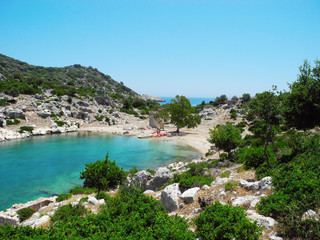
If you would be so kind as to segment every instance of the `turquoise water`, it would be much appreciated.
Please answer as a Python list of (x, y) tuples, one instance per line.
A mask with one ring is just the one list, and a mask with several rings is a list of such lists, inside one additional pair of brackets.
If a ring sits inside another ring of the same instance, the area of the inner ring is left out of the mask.
[(134, 166), (140, 169), (155, 168), (160, 166), (164, 166), (174, 161), (189, 161), (196, 158), (200, 158), (201, 154), (185, 145), (183, 145), (173, 142), (165, 142), (154, 139), (146, 139), (142, 140), (132, 137), (127, 137), (113, 136), (105, 134), (90, 134), (71, 133), (71, 134), (42, 136), (21, 140), (5, 142), (0, 144), (0, 210), (9, 208), (14, 203), (22, 203), (42, 197), (47, 197), (66, 192), (71, 188), (82, 183), (79, 179), (80, 171), (84, 170), (85, 164), (98, 160), (102, 160), (109, 151), (109, 159), (116, 160), (117, 164), (127, 170)]
[[(205, 103), (210, 103), (208, 102), (213, 101), (216, 99), (214, 98), (189, 98), (188, 96), (188, 100), (189, 99), (192, 106), (196, 106), (202, 103), (202, 101), (205, 101)], [(171, 99), (175, 98), (173, 97), (161, 97), (162, 99), (166, 101), (167, 102), (158, 102), (162, 105), (165, 104), (170, 103)]]

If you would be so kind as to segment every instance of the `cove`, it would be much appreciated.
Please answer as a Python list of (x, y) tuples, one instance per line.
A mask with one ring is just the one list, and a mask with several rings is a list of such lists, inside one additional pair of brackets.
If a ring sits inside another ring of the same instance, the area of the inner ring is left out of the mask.
[(42, 197), (47, 197), (66, 192), (72, 187), (83, 184), (79, 178), (80, 174), (85, 168), (85, 164), (98, 160), (102, 160), (109, 151), (109, 160), (115, 160), (117, 164), (127, 170), (133, 167), (140, 169), (154, 169), (161, 166), (165, 166), (174, 161), (190, 161), (193, 159), (202, 157), (200, 153), (189, 147), (175, 142), (166, 142), (155, 139), (148, 139), (140, 140), (135, 137), (128, 137), (114, 136), (109, 134), (85, 133), (70, 133), (66, 134), (41, 136), (33, 137), (28, 139), (4, 142), (0, 143), (0, 210), (6, 209), (17, 203), (22, 203)]

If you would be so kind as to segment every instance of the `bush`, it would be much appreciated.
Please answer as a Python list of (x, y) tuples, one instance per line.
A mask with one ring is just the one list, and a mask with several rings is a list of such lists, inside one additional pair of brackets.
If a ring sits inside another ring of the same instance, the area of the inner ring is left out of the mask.
[(103, 121), (104, 117), (103, 115), (97, 115), (99, 116), (95, 116), (95, 119), (99, 121)]
[(112, 197), (105, 192), (100, 192), (99, 197), (98, 194), (94, 197), (97, 197), (95, 198), (99, 200), (100, 199), (104, 199), (106, 202), (110, 200), (111, 198)]
[(226, 172), (223, 172), (220, 174), (220, 178), (228, 178), (229, 177), (231, 173), (228, 171), (224, 171)]
[(96, 193), (97, 191), (97, 189), (95, 188), (85, 188), (78, 186), (75, 187), (69, 190), (69, 193), (73, 195), (80, 194), (89, 194)]
[(20, 131), (18, 132), (22, 133), (26, 131), (29, 132), (31, 132), (35, 129), (33, 127), (27, 126), (22, 126), (21, 128), (20, 126)]
[(54, 122), (60, 127), (61, 127), (67, 124), (67, 123), (63, 121), (55, 120)]
[(227, 191), (234, 190), (238, 185), (238, 183), (236, 182), (228, 182), (225, 186), (225, 191)]
[(101, 190), (108, 190), (114, 188), (123, 183), (125, 177), (125, 173), (122, 168), (118, 167), (114, 160), (113, 162), (108, 159), (108, 153), (103, 161), (99, 160), (93, 163), (86, 164), (86, 169), (80, 173), (80, 179), (84, 179), (84, 187), (94, 187), (98, 189), (98, 196)]
[(13, 119), (13, 121), (9, 120), (6, 121), (7, 125), (16, 125), (20, 124), (20, 121), (16, 119)]
[(84, 206), (79, 205), (79, 204), (75, 206), (72, 206), (72, 204), (68, 204), (59, 208), (51, 218), (52, 222), (62, 221), (66, 222), (69, 221), (69, 223), (72, 219), (73, 218), (78, 218), (82, 216), (87, 213), (87, 211), (84, 207)]
[(5, 106), (10, 105), (7, 101), (7, 99), (0, 99), (0, 106)]
[(18, 89), (14, 87), (12, 88), (8, 91), (8, 95), (12, 96), (13, 97), (18, 97), (20, 93)]
[(237, 118), (237, 111), (235, 109), (231, 109), (230, 112), (230, 118), (235, 119)]
[(222, 95), (220, 96), (215, 98), (214, 105), (214, 106), (218, 106), (226, 103), (228, 99), (226, 95)]
[(72, 194), (68, 193), (64, 194), (60, 194), (56, 200), (58, 202), (66, 200), (72, 197)]
[(244, 209), (240, 207), (234, 207), (227, 205), (224, 206), (218, 202), (217, 202), (211, 206), (206, 208), (195, 221), (197, 228), (197, 236), (201, 239), (207, 239), (228, 240), (232, 239), (253, 240), (257, 240), (261, 235), (262, 228), (257, 226), (256, 223), (252, 223), (246, 216)]
[(24, 208), (19, 210), (18, 209), (17, 214), (19, 215), (19, 219), (21, 223), (22, 222), (27, 219), (31, 217), (36, 211), (30, 208)]

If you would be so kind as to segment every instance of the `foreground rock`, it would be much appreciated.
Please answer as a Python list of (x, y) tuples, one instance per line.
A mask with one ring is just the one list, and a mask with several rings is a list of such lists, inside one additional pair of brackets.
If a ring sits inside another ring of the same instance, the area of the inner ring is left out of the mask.
[(176, 210), (179, 208), (178, 199), (181, 194), (178, 183), (174, 183), (174, 184), (168, 186), (161, 192), (161, 196), (160, 201), (168, 212), (171, 212)]
[(148, 189), (155, 190), (165, 185), (168, 181), (169, 180), (173, 177), (173, 172), (172, 172), (166, 167), (161, 167), (156, 170), (156, 171), (153, 179), (152, 179), (147, 187)]
[(196, 188), (192, 188), (187, 190), (181, 194), (180, 198), (186, 203), (192, 203), (196, 198), (200, 189), (199, 187), (194, 187)]

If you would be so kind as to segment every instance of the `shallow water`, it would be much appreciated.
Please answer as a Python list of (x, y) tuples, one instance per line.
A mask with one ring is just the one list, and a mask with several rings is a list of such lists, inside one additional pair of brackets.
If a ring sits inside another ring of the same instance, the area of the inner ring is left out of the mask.
[(102, 160), (109, 151), (109, 159), (116, 160), (117, 164), (127, 170), (135, 166), (139, 169), (155, 169), (156, 167), (168, 165), (170, 162), (179, 161), (189, 161), (196, 158), (200, 158), (201, 154), (188, 146), (172, 142), (164, 142), (157, 139), (146, 139), (140, 140), (134, 137), (126, 137), (114, 136), (106, 134), (99, 134), (69, 133), (69, 134), (34, 137), (27, 139), (0, 143), (0, 210), (8, 208), (15, 203), (22, 203), (42, 197), (47, 197), (66, 192), (71, 188), (77, 185), (81, 185), (82, 181), (79, 179), (80, 173), (85, 168), (85, 164), (98, 160)]

